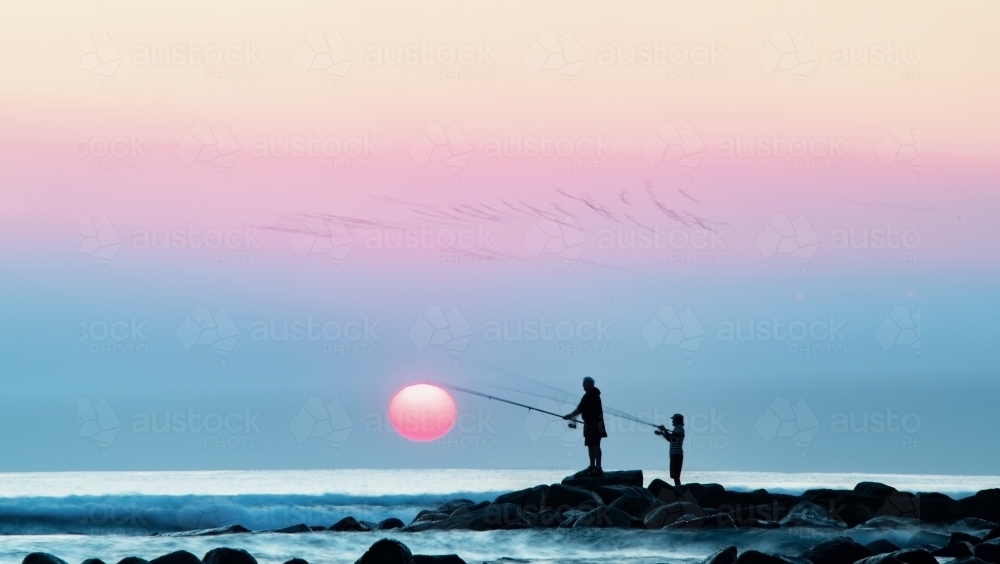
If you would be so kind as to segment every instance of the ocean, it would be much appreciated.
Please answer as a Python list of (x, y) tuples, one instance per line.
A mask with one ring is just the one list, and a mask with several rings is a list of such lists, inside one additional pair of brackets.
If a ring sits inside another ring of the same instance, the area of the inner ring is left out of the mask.
[[(663, 562), (697, 562), (725, 540), (702, 533), (695, 537), (656, 531), (596, 529), (473, 532), (455, 531), (287, 534), (264, 531), (300, 524), (329, 526), (347, 515), (372, 522), (395, 516), (407, 523), (420, 511), (461, 496), (476, 501), (491, 500), (501, 493), (530, 486), (561, 481), (571, 470), (360, 470), (0, 473), (0, 562), (19, 563), (29, 551), (51, 552), (72, 564), (96, 556), (111, 564), (131, 554), (149, 559), (181, 548), (200, 555), (217, 546), (245, 548), (262, 563), (280, 564), (297, 555), (313, 564), (354, 562), (372, 542), (384, 536), (401, 539), (416, 553), (457, 553), (468, 562), (491, 562), (507, 557), (523, 563), (582, 564), (611, 561), (644, 564)], [(1000, 476), (972, 476), (722, 472), (687, 472), (686, 482), (719, 483), (732, 490), (764, 488), (772, 492), (799, 493), (809, 488), (852, 488), (859, 481), (880, 481), (905, 491), (938, 491), (959, 499), (986, 488), (1000, 487)], [(151, 536), (187, 530), (221, 527), (240, 524), (256, 533), (206, 537)], [(743, 532), (725, 541), (739, 546), (774, 549), (775, 535), (765, 537)], [(818, 541), (798, 535), (782, 539), (785, 551), (798, 550)], [(645, 480), (667, 476), (664, 470), (645, 470)]]

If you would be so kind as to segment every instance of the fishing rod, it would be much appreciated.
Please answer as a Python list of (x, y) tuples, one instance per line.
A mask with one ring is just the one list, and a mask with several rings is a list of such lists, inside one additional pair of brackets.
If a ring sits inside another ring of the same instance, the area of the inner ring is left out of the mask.
[[(570, 393), (533, 379), (518, 373), (484, 364), (472, 361), (473, 364), (504, 374), (521, 379), (562, 394), (564, 398), (558, 398), (546, 395), (496, 386), (495, 387), (539, 398), (552, 400), (558, 402), (568, 403), (567, 398), (574, 397)], [(603, 410), (607, 413), (619, 418), (659, 429), (661, 426), (616, 409), (604, 405)]]
[[(488, 399), (505, 403), (552, 416), (562, 419), (562, 415), (525, 404), (469, 389), (442, 383), (438, 382), (434, 382), (434, 384), (460, 392), (478, 396)], [(576, 419), (569, 419), (568, 427), (575, 429), (577, 425), (584, 422)]]

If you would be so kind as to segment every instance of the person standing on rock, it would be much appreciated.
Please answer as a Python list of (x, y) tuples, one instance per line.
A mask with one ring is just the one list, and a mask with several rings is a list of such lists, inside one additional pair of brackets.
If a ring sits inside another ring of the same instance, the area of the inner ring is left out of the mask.
[(562, 418), (569, 420), (580, 414), (584, 423), (583, 434), (588, 451), (590, 465), (583, 473), (598, 475), (604, 474), (601, 463), (602, 453), (600, 446), (601, 439), (608, 436), (605, 427), (600, 391), (596, 386), (593, 378), (587, 376), (583, 380), (584, 395), (575, 410)]
[(673, 430), (668, 430), (661, 424), (655, 432), (655, 434), (662, 436), (670, 443), (669, 451), (670, 465), (669, 467), (670, 475), (676, 487), (681, 485), (680, 479), (683, 461), (683, 449), (682, 445), (684, 440), (684, 417), (680, 414), (674, 414), (672, 417)]

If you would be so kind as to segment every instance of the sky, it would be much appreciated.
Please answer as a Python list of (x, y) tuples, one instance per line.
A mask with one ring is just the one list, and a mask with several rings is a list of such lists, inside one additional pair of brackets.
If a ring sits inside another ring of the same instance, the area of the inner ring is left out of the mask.
[[(142, 7), (128, 2), (8, 3), (0, 20), (0, 253), (0, 471), (328, 468), (583, 468), (587, 457), (579, 431), (527, 410), (455, 392), (456, 424), (438, 441), (412, 442), (396, 433), (386, 412), (393, 395), (408, 384), (437, 381), (484, 391), (557, 412), (571, 411), (583, 376), (594, 376), (607, 406), (661, 424), (677, 411), (687, 416), (686, 468), (705, 470), (990, 474), (996, 468), (998, 268), (998, 11), (996, 4), (909, 2), (819, 4), (773, 1), (735, 7), (681, 0), (673, 2), (346, 3), (184, 2)], [(608, 417), (605, 468), (666, 467), (668, 446), (647, 427)]]

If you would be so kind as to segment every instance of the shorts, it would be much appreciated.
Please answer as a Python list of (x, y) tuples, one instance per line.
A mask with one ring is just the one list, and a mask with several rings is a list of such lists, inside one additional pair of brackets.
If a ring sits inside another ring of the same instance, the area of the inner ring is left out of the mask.
[(589, 447), (593, 446), (600, 447), (600, 443), (602, 438), (599, 434), (585, 434), (584, 436), (585, 442), (585, 446)]
[(683, 454), (669, 454), (670, 461), (669, 470), (671, 479), (679, 480), (681, 473), (683, 461)]

